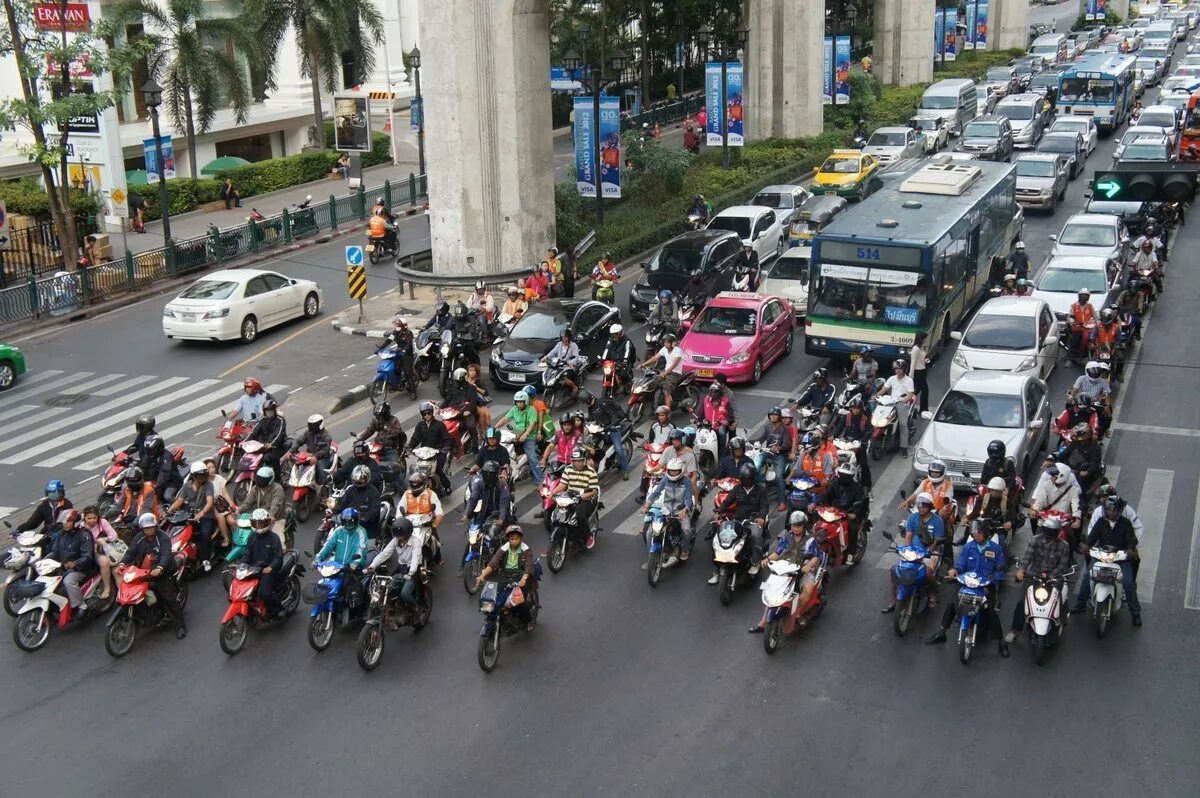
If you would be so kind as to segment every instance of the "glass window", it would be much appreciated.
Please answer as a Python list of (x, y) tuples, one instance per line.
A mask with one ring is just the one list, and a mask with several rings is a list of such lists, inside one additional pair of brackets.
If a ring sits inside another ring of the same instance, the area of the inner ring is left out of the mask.
[(1044, 160), (1020, 159), (1016, 163), (1016, 173), (1019, 176), (1034, 177), (1056, 177), (1055, 161)]
[(742, 239), (749, 239), (751, 236), (751, 221), (749, 218), (736, 216), (717, 216), (708, 224), (708, 229), (713, 230), (726, 230), (734, 232)]
[(738, 336), (749, 336), (755, 334), (757, 309), (726, 307), (715, 307), (710, 305), (706, 307), (691, 328), (692, 332), (708, 334)]
[(1064, 229), (1058, 240), (1059, 244), (1064, 245), (1105, 247), (1114, 246), (1116, 242), (1116, 232), (1110, 225), (1078, 224), (1068, 224)]
[(1083, 287), (1093, 293), (1098, 294), (1106, 292), (1105, 271), (1094, 269), (1046, 268), (1042, 273), (1036, 285), (1037, 290), (1049, 292), (1075, 294)]
[(996, 108), (996, 113), (1005, 117), (1011, 120), (1019, 120), (1021, 121), (1034, 119), (1035, 113), (1033, 103), (1021, 103), (1002, 104)]
[(986, 75), (986, 80), (990, 82), (1006, 82), (1012, 79), (1012, 69), (1005, 67), (989, 69)]
[(797, 280), (802, 284), (807, 284), (809, 277), (809, 259), (800, 257), (780, 257), (776, 261), (769, 274), (769, 279)]
[(765, 326), (769, 326), (775, 323), (782, 314), (782, 309), (777, 301), (772, 301), (765, 305), (763, 317)]
[(934, 422), (956, 425), (979, 427), (1017, 429), (1023, 426), (1022, 401), (1020, 396), (1007, 396), (991, 394), (971, 394), (963, 391), (951, 390), (945, 397), (935, 417)]
[(820, 171), (824, 173), (843, 174), (856, 174), (859, 170), (859, 166), (858, 159), (852, 158), (830, 158), (825, 161), (822, 166)]
[(1051, 330), (1054, 329), (1055, 322), (1049, 311), (1044, 308), (1039, 317), (1039, 341), (1044, 341), (1047, 336), (1051, 334)]
[(1114, 99), (1115, 89), (1115, 81), (1110, 78), (1105, 79), (1083, 78), (1065, 78), (1060, 85), (1060, 101), (1081, 102), (1112, 103)]
[(760, 192), (752, 199), (751, 204), (756, 206), (772, 208), (782, 208), (786, 209), (792, 207), (792, 199), (790, 194), (775, 192)]
[(927, 95), (921, 99), (920, 108), (925, 109), (941, 110), (956, 109), (958, 102), (957, 96), (947, 95)]
[(246, 289), (245, 296), (248, 297), (256, 296), (264, 293), (268, 290), (266, 282), (262, 276), (258, 276), (248, 281)]
[(971, 323), (963, 339), (964, 345), (978, 349), (1019, 351), (1035, 348), (1034, 325), (1028, 317), (986, 314), (980, 313)]
[(701, 266), (702, 251), (697, 249), (664, 247), (651, 261), (647, 267), (647, 272), (669, 274), (690, 274)]
[(715, 267), (719, 266), (729, 259), (737, 255), (740, 249), (740, 242), (736, 242), (732, 240), (725, 240), (714, 246), (710, 265)]
[(608, 308), (597, 304), (589, 304), (579, 309), (572, 324), (572, 329), (579, 334), (590, 333), (604, 318), (608, 312)]
[(868, 146), (904, 146), (905, 142), (905, 134), (902, 132), (876, 132), (871, 135), (868, 141)]
[(997, 122), (971, 122), (965, 128), (963, 132), (963, 137), (988, 138), (998, 137), (1000, 134), (1000, 124)]
[(230, 298), (239, 286), (236, 282), (205, 280), (200, 280), (190, 286), (180, 294), (180, 299), (211, 300), (222, 300)]
[(263, 278), (266, 284), (268, 291), (273, 291), (281, 289), (289, 285), (288, 280), (277, 274), (264, 274)]
[(838, 264), (822, 264), (820, 273), (814, 278), (812, 308), (814, 314), (916, 326), (926, 321), (930, 282), (927, 275), (916, 272), (891, 269), (876, 269)]
[(510, 339), (527, 339), (551, 341), (557, 340), (568, 326), (570, 320), (561, 312), (548, 313), (543, 310), (535, 310), (537, 302), (530, 309), (517, 323), (510, 334)]

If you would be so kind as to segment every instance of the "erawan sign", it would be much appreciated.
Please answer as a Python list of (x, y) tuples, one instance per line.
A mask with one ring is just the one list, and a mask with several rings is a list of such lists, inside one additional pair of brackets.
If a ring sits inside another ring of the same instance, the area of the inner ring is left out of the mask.
[(88, 29), (90, 24), (89, 8), (86, 4), (68, 3), (64, 5), (60, 3), (36, 3), (34, 7), (34, 19), (36, 27), (41, 30), (64, 31), (84, 31)]

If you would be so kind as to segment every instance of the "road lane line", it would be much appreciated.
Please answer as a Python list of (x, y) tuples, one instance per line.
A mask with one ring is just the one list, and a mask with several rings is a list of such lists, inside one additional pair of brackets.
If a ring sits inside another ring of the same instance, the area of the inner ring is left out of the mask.
[(127, 377), (124, 381), (112, 386), (107, 387), (95, 392), (94, 395), (99, 396), (109, 396), (116, 395), (134, 388), (148, 382), (158, 379), (156, 375), (140, 375), (136, 376)]
[[(79, 371), (65, 374), (55, 379), (40, 386), (37, 393), (44, 394), (70, 384), (91, 378), (96, 373), (89, 371)], [(17, 386), (21, 386), (20, 381)]]
[(0, 519), (7, 519), (21, 509), (20, 507), (10, 506), (0, 506)]
[[(62, 370), (50, 369), (21, 376), (12, 390), (15, 392), (30, 386), (34, 385), (63, 373)], [(16, 343), (15, 339), (12, 343)]]
[(1200, 430), (1149, 425), (1135, 424), (1120, 422), (1115, 422), (1111, 425), (1112, 429), (1134, 432), (1173, 436), (1200, 438)]
[(1156, 579), (1174, 476), (1175, 471), (1160, 469), (1147, 469), (1137, 507), (1145, 528), (1138, 549), (1142, 562), (1138, 577), (1139, 586), (1138, 594), (1142, 604), (1152, 604)]
[(1193, 512), (1194, 518), (1192, 532), (1184, 602), (1185, 609), (1200, 610), (1200, 484), (1198, 484), (1197, 494)]
[(327, 317), (320, 316), (309, 324), (290, 334), (283, 339), (260, 351), (218, 375), (222, 379), (227, 378), (234, 373), (243, 369), (257, 359), (275, 350), (321, 324), (329, 321)]

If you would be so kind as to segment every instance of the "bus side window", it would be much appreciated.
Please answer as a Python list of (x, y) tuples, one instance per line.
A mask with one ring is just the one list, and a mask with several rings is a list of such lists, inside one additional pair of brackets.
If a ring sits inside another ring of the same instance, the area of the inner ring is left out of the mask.
[(980, 230), (977, 226), (970, 234), (967, 241), (966, 266), (970, 275), (974, 275), (977, 269), (979, 253), (980, 235)]

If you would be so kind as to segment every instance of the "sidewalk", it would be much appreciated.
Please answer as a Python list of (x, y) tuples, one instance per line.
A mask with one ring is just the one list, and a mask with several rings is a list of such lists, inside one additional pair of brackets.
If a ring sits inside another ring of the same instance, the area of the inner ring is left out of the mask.
[[(440, 301), (448, 302), (453, 306), (459, 301), (465, 301), (471, 292), (470, 288), (442, 288), (440, 299), (436, 288), (429, 286), (406, 286), (403, 295), (397, 287), (362, 301), (362, 316), (356, 306), (340, 313), (331, 320), (331, 326), (337, 332), (371, 338), (383, 338), (392, 328), (394, 318), (399, 315), (405, 318), (412, 329), (417, 330), (431, 317)], [(411, 289), (413, 298), (408, 295)]]

